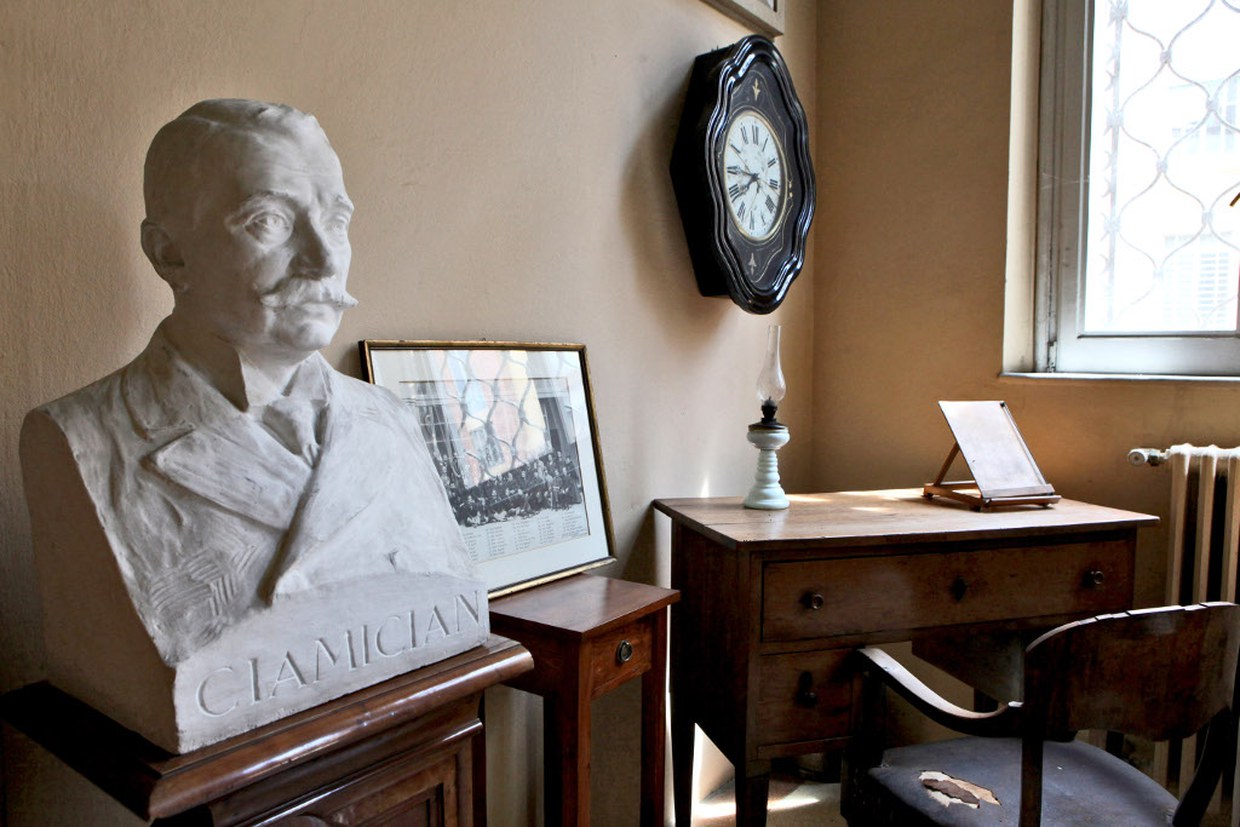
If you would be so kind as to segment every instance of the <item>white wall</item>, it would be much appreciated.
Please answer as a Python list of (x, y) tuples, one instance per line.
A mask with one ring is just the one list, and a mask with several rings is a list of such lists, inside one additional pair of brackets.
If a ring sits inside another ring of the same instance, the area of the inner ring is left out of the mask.
[[(230, 96), (285, 101), (318, 116), (342, 160), (349, 194), (356, 203), (351, 289), (361, 301), (325, 355), (342, 371), (357, 373), (356, 340), (363, 338), (500, 339), (586, 343), (618, 544), (612, 575), (664, 583), (669, 563), (648, 505), (656, 497), (744, 492), (752, 476), (754, 453), (743, 434), (757, 414), (753, 393), (768, 319), (745, 314), (729, 302), (697, 295), (666, 168), (692, 57), (742, 37), (747, 31), (699, 0), (543, 0), (517, 3), (378, 0), (350, 3), (273, 0), (177, 1), (8, 0), (0, 8), (0, 170), (0, 284), (0, 637), (0, 691), (41, 677), (40, 615), (16, 454), (18, 428), (26, 411), (120, 367), (137, 353), (172, 303), (139, 251), (142, 159), (155, 129), (200, 98)], [(493, 824), (530, 824), (536, 813), (537, 705), (521, 694), (501, 689), (488, 695)], [(112, 812), (100, 796), (23, 739), (9, 736), (4, 752), (10, 823), (107, 823)], [(785, 324), (785, 367), (791, 390), (782, 410), (795, 440), (781, 458), (789, 490), (810, 488), (814, 438), (811, 380), (814, 292), (812, 260), (774, 320)], [(624, 690), (595, 704), (595, 820), (602, 825), (636, 822), (638, 692)], [(818, 7), (810, 0), (793, 0), (781, 46), (813, 117)]]

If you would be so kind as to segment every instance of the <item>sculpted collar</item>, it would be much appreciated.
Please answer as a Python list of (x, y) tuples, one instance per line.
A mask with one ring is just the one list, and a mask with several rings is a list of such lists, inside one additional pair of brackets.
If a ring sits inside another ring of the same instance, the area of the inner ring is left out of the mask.
[[(243, 414), (243, 409), (227, 396), (176, 348), (166, 333), (167, 320), (156, 329), (146, 350), (132, 365), (125, 369), (122, 381), (127, 408), (136, 429), (146, 439), (170, 438), (193, 429), (229, 421)], [(287, 390), (288, 395), (313, 400), (326, 406), (331, 396), (330, 367), (317, 351), (307, 358), (296, 370)]]

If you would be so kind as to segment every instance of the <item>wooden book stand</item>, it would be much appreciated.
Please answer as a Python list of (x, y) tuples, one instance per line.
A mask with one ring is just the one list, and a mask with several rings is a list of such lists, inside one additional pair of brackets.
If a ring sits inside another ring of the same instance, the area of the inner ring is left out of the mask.
[[(1048, 506), (1061, 499), (1050, 484), (1046, 482), (1004, 402), (1000, 401), (940, 401), (939, 405), (956, 440), (934, 482), (923, 486), (923, 496), (929, 498), (937, 495), (962, 502), (979, 511), (996, 507), (1033, 504)], [(944, 482), (946, 476), (957, 455), (963, 455), (973, 479), (965, 481)]]

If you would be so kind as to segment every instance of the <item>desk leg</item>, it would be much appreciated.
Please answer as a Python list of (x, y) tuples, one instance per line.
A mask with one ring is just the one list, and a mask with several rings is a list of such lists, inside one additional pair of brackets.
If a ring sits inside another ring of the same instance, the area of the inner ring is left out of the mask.
[(688, 703), (685, 692), (673, 690), (671, 723), (673, 780), (673, 798), (676, 827), (690, 827), (691, 822), (695, 721), (687, 709)]
[(544, 698), (544, 750), (546, 758), (544, 792), (545, 822), (548, 827), (585, 827), (589, 824), (590, 802), (590, 766), (591, 754), (590, 731), (590, 699), (581, 692), (561, 692)]
[(735, 784), (737, 820), (737, 824), (746, 827), (762, 827), (766, 824), (770, 774), (770, 762), (762, 761), (736, 767), (738, 777)]
[(666, 609), (662, 609), (653, 620), (652, 665), (642, 676), (641, 748), (643, 765), (641, 769), (641, 827), (658, 827), (664, 823), (665, 761), (665, 716), (667, 636), (667, 620)]
[(672, 531), (671, 584), (682, 591), (681, 601), (671, 606), (670, 662), (668, 666), (671, 695), (672, 788), (674, 811), (674, 824), (678, 827), (690, 827), (691, 821), (695, 727), (690, 696), (694, 675), (687, 675), (686, 671), (692, 671), (688, 641), (692, 639), (694, 617), (689, 608), (692, 604), (692, 593), (685, 591), (684, 586), (688, 581), (687, 548), (687, 531), (673, 520)]

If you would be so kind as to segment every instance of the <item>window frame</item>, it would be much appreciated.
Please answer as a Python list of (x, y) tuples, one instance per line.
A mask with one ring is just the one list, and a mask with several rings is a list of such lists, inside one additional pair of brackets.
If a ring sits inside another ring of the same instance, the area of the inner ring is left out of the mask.
[(1079, 373), (1206, 376), (1240, 376), (1240, 333), (1140, 334), (1099, 335), (1082, 333), (1083, 297), (1086, 248), (1090, 126), (1090, 85), (1092, 74), (1093, 0), (1044, 0), (1042, 7), (1038, 131), (1038, 186), (1034, 326), (1034, 371), (1041, 373)]

